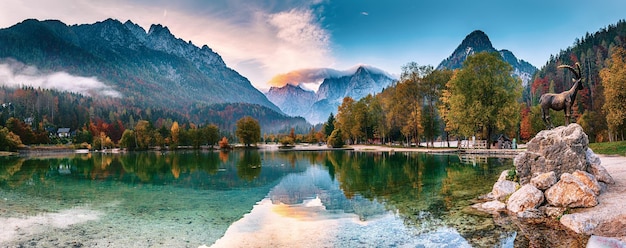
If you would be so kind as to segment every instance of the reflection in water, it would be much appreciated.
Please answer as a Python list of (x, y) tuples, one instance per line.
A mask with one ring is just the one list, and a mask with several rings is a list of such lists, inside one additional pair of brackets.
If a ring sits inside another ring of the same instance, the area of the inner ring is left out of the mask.
[[(492, 218), (467, 214), (466, 208), (477, 195), (488, 192), (501, 171), (512, 166), (511, 160), (491, 159), (472, 165), (462, 164), (458, 156), (419, 154), (415, 153), (295, 152), (232, 151), (227, 153), (217, 152), (154, 152), (119, 154), (88, 154), (57, 158), (0, 158), (0, 200), (0, 220), (22, 216), (33, 216), (50, 212), (60, 212), (77, 206), (102, 213), (99, 219), (66, 227), (66, 240), (78, 240), (85, 246), (108, 243), (116, 247), (128, 246), (209, 245), (218, 240), (215, 246), (427, 246), (505, 246), (515, 238), (515, 231), (494, 225)], [(59, 236), (53, 230), (38, 234), (28, 233), (9, 238), (2, 246), (17, 246), (26, 242), (35, 242), (42, 246), (64, 246), (68, 244), (50, 242), (47, 236)], [(85, 236), (85, 231), (94, 234)]]

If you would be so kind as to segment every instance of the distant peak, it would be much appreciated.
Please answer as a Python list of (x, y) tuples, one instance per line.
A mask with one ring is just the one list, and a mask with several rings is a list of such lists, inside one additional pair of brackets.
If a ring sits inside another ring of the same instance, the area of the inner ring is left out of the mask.
[(489, 38), (483, 31), (479, 30), (475, 30), (466, 36), (464, 40), (462, 41), (461, 46), (462, 47), (486, 48), (493, 48), (492, 44)]
[(157, 35), (164, 34), (168, 35), (172, 35), (170, 31), (166, 26), (162, 26), (161, 24), (152, 24), (148, 32), (148, 35), (156, 34)]

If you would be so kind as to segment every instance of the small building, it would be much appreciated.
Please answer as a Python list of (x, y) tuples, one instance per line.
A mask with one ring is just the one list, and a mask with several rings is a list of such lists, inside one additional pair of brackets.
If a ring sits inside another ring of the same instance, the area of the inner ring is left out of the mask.
[(507, 136), (503, 134), (501, 134), (495, 139), (494, 140), (494, 144), (495, 148), (500, 149), (512, 149), (512, 140)]
[(61, 138), (68, 137), (70, 137), (70, 128), (58, 128), (57, 132), (57, 136)]

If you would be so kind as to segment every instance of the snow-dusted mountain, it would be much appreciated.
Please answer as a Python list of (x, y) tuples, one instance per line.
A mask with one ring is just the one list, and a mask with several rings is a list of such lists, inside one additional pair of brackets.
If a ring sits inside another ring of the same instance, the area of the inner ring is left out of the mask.
[(377, 94), (390, 85), (394, 80), (390, 75), (379, 69), (369, 66), (359, 66), (354, 71), (347, 75), (335, 74), (324, 79), (316, 92), (303, 89), (299, 86), (295, 86), (288, 84), (282, 87), (272, 87), (266, 94), (269, 100), (278, 106), (284, 113), (294, 116), (302, 116), (309, 122), (313, 124), (325, 122), (331, 113), (336, 114), (337, 109), (341, 104), (345, 97), (349, 97), (358, 100), (370, 94)]
[(504, 49), (498, 51), (493, 46), (487, 35), (482, 31), (476, 30), (466, 36), (466, 37), (450, 56), (441, 62), (437, 68), (438, 69), (446, 68), (449, 69), (456, 69), (462, 67), (463, 62), (467, 59), (467, 57), (473, 54), (481, 52), (497, 52), (502, 56), (503, 60), (510, 64), (513, 68), (512, 74), (519, 77), (522, 81), (523, 85), (527, 85), (538, 68), (525, 61), (517, 58), (515, 56), (511, 51)]

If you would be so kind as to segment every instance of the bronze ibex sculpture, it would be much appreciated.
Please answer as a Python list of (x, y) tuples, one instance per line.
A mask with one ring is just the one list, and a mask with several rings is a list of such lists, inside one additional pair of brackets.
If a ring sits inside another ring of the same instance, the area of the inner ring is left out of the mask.
[(572, 107), (575, 102), (577, 91), (583, 89), (581, 69), (579, 63), (576, 63), (576, 69), (569, 65), (561, 65), (557, 68), (566, 68), (573, 72), (575, 78), (572, 78), (573, 86), (568, 90), (557, 94), (555, 93), (546, 93), (540, 96), (540, 101), (542, 116), (542, 118), (546, 125), (548, 129), (552, 129), (554, 127), (551, 121), (550, 122), (549, 110), (552, 109), (556, 111), (564, 110), (565, 114), (565, 119), (566, 125), (569, 124), (572, 111)]

